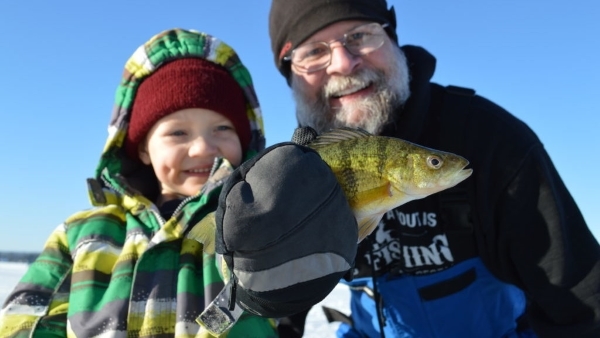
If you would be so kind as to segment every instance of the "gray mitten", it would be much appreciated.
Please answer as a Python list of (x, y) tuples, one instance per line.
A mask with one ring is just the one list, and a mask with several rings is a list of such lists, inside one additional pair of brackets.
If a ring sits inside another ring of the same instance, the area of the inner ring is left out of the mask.
[(263, 317), (284, 317), (309, 308), (326, 297), (345, 274), (352, 268), (357, 248), (357, 223), (343, 192), (331, 170), (314, 150), (294, 143), (281, 143), (270, 147), (240, 166), (227, 180), (222, 190), (216, 215), (217, 234), (216, 241), (216, 251), (222, 255), (231, 273), (229, 284), (231, 295), (239, 306), (248, 311)]

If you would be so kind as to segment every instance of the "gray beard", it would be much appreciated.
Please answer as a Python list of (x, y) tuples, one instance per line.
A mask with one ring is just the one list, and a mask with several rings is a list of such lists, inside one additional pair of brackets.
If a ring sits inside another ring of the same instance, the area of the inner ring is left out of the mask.
[[(296, 116), (300, 126), (310, 126), (320, 134), (331, 129), (346, 127), (361, 128), (373, 134), (379, 134), (385, 125), (392, 121), (394, 112), (402, 106), (410, 96), (409, 81), (410, 80), (406, 58), (400, 48), (393, 46), (395, 59), (387, 69), (379, 69), (363, 68), (348, 76), (339, 76), (331, 77), (315, 98), (310, 98), (305, 87), (292, 76), (291, 88), (296, 104)], [(365, 87), (370, 84), (374, 87), (373, 93), (349, 105), (345, 105), (340, 108), (332, 108), (329, 104), (329, 98), (336, 90), (350, 86)], [(363, 112), (364, 118), (355, 123), (351, 123), (347, 120), (350, 113), (357, 110)]]

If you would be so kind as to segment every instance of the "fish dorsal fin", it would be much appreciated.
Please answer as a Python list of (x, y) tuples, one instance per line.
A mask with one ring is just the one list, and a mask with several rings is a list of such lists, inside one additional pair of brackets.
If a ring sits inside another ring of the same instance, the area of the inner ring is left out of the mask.
[(330, 131), (320, 135), (314, 140), (307, 145), (314, 149), (317, 149), (329, 145), (349, 140), (373, 136), (373, 135), (368, 132), (364, 130), (359, 128), (355, 128), (341, 127), (342, 128), (334, 129), (330, 130)]

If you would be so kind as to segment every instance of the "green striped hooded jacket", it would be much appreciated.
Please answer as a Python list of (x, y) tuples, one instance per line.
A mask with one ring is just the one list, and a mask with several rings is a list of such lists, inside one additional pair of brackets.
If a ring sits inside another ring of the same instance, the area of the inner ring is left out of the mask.
[[(251, 124), (252, 141), (245, 157), (249, 158), (264, 148), (265, 142), (261, 114), (250, 75), (232, 48), (210, 35), (193, 31), (175, 29), (160, 33), (138, 48), (127, 62), (122, 80), (116, 94), (116, 102), (109, 128), (109, 136), (93, 179), (88, 179), (89, 195), (93, 208), (72, 215), (51, 234), (42, 252), (7, 299), (0, 313), (0, 337), (207, 337), (211, 336), (195, 320), (221, 289), (223, 284), (214, 256), (203, 253), (201, 244), (185, 237), (186, 233), (208, 213), (215, 210), (222, 179), (210, 178), (200, 194), (186, 199), (169, 220), (163, 220), (151, 197), (156, 179), (150, 168), (129, 160), (122, 149), (130, 113), (137, 89), (142, 80), (166, 62), (183, 57), (200, 57), (224, 66), (240, 84), (247, 98), (247, 113)], [(276, 335), (273, 321), (245, 314), (228, 333), (228, 337), (268, 337)], [(219, 172), (232, 172), (224, 160)]]

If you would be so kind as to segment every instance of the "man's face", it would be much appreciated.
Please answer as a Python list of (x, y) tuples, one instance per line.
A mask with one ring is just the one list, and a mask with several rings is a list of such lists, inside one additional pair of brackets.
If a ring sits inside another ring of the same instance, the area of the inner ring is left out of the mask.
[[(292, 65), (292, 78), (291, 85), (297, 106), (296, 113), (300, 126), (309, 126), (321, 133), (333, 128), (345, 126), (362, 128), (374, 134), (379, 133), (384, 125), (389, 122), (394, 111), (404, 104), (410, 94), (409, 89), (409, 76), (405, 58), (401, 50), (386, 35), (384, 44), (378, 49), (366, 55), (356, 56), (349, 53), (339, 41), (331, 44), (331, 62), (327, 67), (317, 71), (308, 73), (300, 71)], [(343, 21), (331, 25), (314, 34), (302, 44), (319, 41), (331, 42), (341, 37), (350, 30), (365, 23), (364, 21)]]

